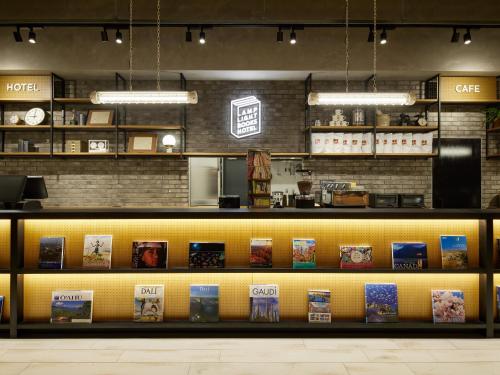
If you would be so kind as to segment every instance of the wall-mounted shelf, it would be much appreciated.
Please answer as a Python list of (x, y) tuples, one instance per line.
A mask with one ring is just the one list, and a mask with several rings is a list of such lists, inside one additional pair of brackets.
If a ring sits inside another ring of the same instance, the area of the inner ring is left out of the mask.
[(494, 104), (498, 104), (500, 103), (500, 99), (496, 99), (498, 100), (487, 100), (467, 101), (441, 101), (441, 104), (445, 104), (454, 105), (452, 104), (461, 105), (483, 105)]
[(89, 158), (112, 158), (116, 156), (114, 152), (102, 153), (77, 152), (55, 152), (53, 153), (54, 157), (71, 158), (76, 158), (80, 157)]
[(427, 158), (437, 157), (438, 153), (437, 152), (433, 152), (434, 153), (384, 153), (378, 153), (377, 152), (376, 157), (385, 158)]
[(0, 131), (35, 131), (33, 132), (40, 131), (45, 131), (50, 130), (51, 125), (0, 125)]
[(43, 157), (50, 157), (50, 153), (48, 152), (0, 152), (0, 157), (6, 158), (9, 157), (15, 158), (22, 157), (36, 157), (34, 158)]
[(118, 156), (123, 157), (148, 157), (169, 158), (178, 157), (182, 156), (182, 153), (176, 152), (169, 153), (165, 152), (120, 152), (119, 151)]
[(500, 133), (500, 127), (495, 127), (497, 128), (492, 128), (487, 130), (488, 133)]
[(87, 125), (54, 125), (54, 129), (56, 130), (67, 131), (79, 132), (96, 131), (116, 131), (116, 127), (112, 125), (93, 126)]
[(378, 126), (380, 127), (376, 127), (377, 132), (380, 133), (390, 132), (393, 133), (395, 132), (400, 133), (427, 133), (438, 130), (438, 126)]
[(184, 130), (184, 127), (182, 125), (178, 125), (172, 124), (174, 125), (119, 125), (118, 128), (119, 130), (128, 131), (153, 131), (151, 130), (164, 131), (172, 130), (179, 131)]
[(58, 103), (65, 104), (92, 104), (90, 98), (54, 98), (54, 101)]
[[(379, 133), (390, 132), (413, 133), (426, 133), (439, 130), (437, 126), (380, 126), (376, 127), (372, 126), (356, 126), (314, 126), (310, 127), (311, 133), (324, 132), (337, 132), (341, 133), (356, 132), (367, 133), (372, 132), (375, 128)], [(309, 131), (309, 126), (304, 131)]]
[(372, 132), (374, 127), (372, 126), (360, 126), (356, 125), (348, 126), (328, 126), (324, 125), (326, 126), (314, 126), (308, 127), (303, 131), (309, 131), (309, 130), (314, 133), (317, 132), (364, 132), (364, 133), (368, 132)]
[(312, 152), (311, 157), (316, 158), (316, 157), (323, 158), (321, 157), (329, 158), (333, 158), (337, 157), (341, 158), (360, 157), (365, 157), (369, 158), (373, 157), (374, 153), (313, 153)]

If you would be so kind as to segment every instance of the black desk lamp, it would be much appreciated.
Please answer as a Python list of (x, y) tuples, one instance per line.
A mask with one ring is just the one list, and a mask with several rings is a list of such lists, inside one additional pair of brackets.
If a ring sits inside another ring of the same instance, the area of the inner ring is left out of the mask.
[(43, 207), (38, 199), (46, 199), (48, 196), (43, 176), (0, 176), (0, 208), (7, 209), (20, 209), (29, 210), (40, 209)]

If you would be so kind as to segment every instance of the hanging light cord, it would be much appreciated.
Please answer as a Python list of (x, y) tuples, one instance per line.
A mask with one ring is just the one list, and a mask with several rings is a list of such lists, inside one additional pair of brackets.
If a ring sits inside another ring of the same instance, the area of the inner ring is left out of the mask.
[(377, 92), (376, 78), (377, 68), (377, 55), (376, 51), (377, 47), (377, 0), (374, 0), (373, 11), (373, 28), (374, 32), (373, 49), (373, 77), (372, 81), (373, 87), (373, 92)]
[(132, 86), (132, 82), (133, 60), (133, 0), (130, 0), (129, 3), (129, 89), (131, 92), (133, 88)]
[(350, 60), (349, 49), (349, 0), (345, 0), (345, 54), (345, 88), (346, 92), (349, 92), (349, 58)]
[(157, 44), (156, 42), (157, 56), (156, 66), (157, 90), (159, 91), (161, 90), (160, 81), (160, 31), (161, 27), (160, 22), (160, 4), (161, 0), (157, 0)]

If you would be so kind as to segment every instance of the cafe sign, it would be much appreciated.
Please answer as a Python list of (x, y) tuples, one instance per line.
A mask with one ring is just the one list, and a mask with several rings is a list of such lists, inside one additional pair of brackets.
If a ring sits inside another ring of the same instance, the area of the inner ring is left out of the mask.
[(51, 100), (52, 92), (52, 83), (51, 76), (0, 76), (0, 100), (5, 101), (38, 101)]
[(232, 135), (237, 138), (242, 138), (247, 137), (261, 133), (261, 102), (254, 96), (247, 97), (231, 101), (231, 128), (230, 130)]
[(497, 98), (497, 88), (496, 77), (466, 77), (440, 77), (440, 97), (441, 101), (452, 102), (474, 102), (495, 101)]

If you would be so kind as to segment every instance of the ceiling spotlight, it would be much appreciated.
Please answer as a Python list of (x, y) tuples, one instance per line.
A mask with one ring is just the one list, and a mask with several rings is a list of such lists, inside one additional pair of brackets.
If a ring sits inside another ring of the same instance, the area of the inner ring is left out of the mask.
[(34, 32), (32, 27), (30, 27), (30, 30), (28, 35), (28, 39), (29, 43), (34, 44), (38, 41), (36, 41), (36, 36), (35, 32)]
[(374, 42), (374, 36), (373, 27), (370, 27), (369, 30), (368, 38), (367, 41), (371, 43)]
[(284, 38), (283, 37), (283, 32), (280, 26), (279, 29), (277, 33), (277, 42), (279, 42), (279, 43), (283, 42)]
[(190, 28), (191, 27), (188, 27), (186, 32), (185, 35), (185, 41), (188, 42), (192, 42), (192, 34)]
[(13, 32), (13, 37), (14, 35), (15, 42), (21, 42), (23, 41), (22, 36), (20, 31), (20, 27), (18, 26), (16, 30), (16, 31)]
[(295, 45), (297, 41), (296, 34), (294, 28), (292, 27), (290, 35), (290, 44)]
[(456, 28), (453, 28), (453, 32), (451, 40), (452, 43), (456, 43), (458, 42), (460, 37), (460, 33), (458, 32)]
[(384, 28), (381, 34), (380, 44), (384, 45), (387, 44), (387, 36), (386, 29)]
[(118, 44), (122, 44), (123, 42), (123, 38), (122, 34), (119, 29), (117, 29), (115, 38), (115, 42)]
[(102, 28), (104, 29), (101, 32), (101, 41), (104, 42), (108, 42), (109, 40), (106, 28)]
[(467, 29), (467, 31), (464, 35), (463, 40), (464, 38), (464, 44), (468, 45), (469, 44), (472, 42), (471, 36), (470, 29)]
[(204, 30), (203, 32), (203, 27), (201, 27), (201, 30), (199, 36), (199, 43), (201, 44), (205, 44), (206, 42), (206, 36)]

